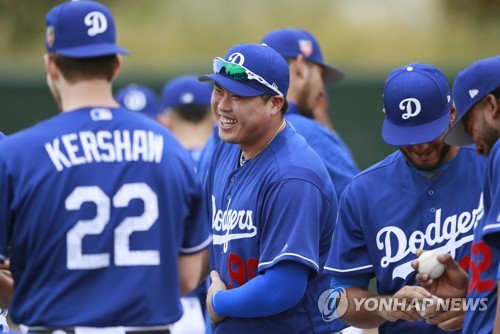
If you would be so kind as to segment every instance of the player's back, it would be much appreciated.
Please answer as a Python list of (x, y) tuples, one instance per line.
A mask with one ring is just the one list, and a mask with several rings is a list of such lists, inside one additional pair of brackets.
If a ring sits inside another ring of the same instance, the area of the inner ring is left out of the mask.
[[(16, 287), (11, 307), (13, 321), (27, 325), (48, 326), (149, 326), (173, 323), (181, 316), (177, 259), (182, 246), (188, 253), (190, 247), (196, 248), (206, 241), (207, 234), (201, 229), (187, 239), (183, 223), (195, 220), (197, 214), (200, 190), (191, 159), (169, 132), (160, 125), (144, 116), (123, 109), (83, 108), (59, 115), (12, 136), (0, 144), (0, 179), (2, 183), (1, 195), (9, 199), (0, 209), (0, 225), (10, 221), (8, 228), (12, 248), (11, 265)], [(6, 255), (8, 236), (0, 236), (0, 254)]]
[(342, 193), (347, 185), (351, 180), (359, 171), (354, 161), (350, 151), (341, 138), (316, 121), (308, 118), (300, 114), (295, 103), (291, 103), (285, 117), (289, 121), (299, 134), (303, 136), (306, 140), (308, 145), (315, 151), (324, 163), (336, 190), (337, 198), (340, 199)]

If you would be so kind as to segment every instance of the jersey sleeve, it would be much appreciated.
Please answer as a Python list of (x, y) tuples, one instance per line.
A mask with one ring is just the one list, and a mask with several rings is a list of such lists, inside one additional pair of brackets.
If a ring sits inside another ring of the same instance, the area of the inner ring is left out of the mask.
[(355, 192), (351, 184), (347, 188), (340, 201), (338, 219), (333, 236), (329, 254), (324, 267), (324, 272), (329, 272), (338, 275), (355, 275), (374, 272), (373, 264), (371, 263), (368, 249), (364, 233), (362, 226), (362, 222), (357, 207)]
[(264, 205), (261, 213), (262, 229), (260, 244), (261, 251), (258, 269), (263, 271), (281, 261), (286, 260), (297, 261), (309, 267), (316, 274), (319, 270), (319, 243), (323, 225), (329, 223), (334, 224), (337, 208), (337, 204), (333, 196), (334, 203), (329, 202), (328, 198), (313, 184), (304, 180), (295, 179), (277, 182), (263, 199)]
[(0, 198), (2, 198), (2, 201), (0, 201), (0, 263), (2, 263), (7, 259), (8, 255), (8, 247), (10, 231), (10, 218), (9, 220), (10, 210), (9, 204), (10, 202), (10, 198), (9, 194), (10, 190), (10, 184), (6, 166), (5, 161), (0, 159)]
[(483, 193), (484, 211), (483, 237), (486, 243), (491, 247), (498, 249), (500, 248), (500, 177), (498, 169), (500, 162), (500, 147), (498, 141), (491, 152), (485, 176), (485, 180)]
[(206, 248), (210, 245), (212, 239), (209, 230), (208, 216), (206, 213), (206, 203), (202, 199), (202, 191), (200, 183), (194, 173), (190, 173), (188, 178), (190, 181), (193, 189), (191, 196), (188, 200), (189, 214), (184, 225), (183, 236), (180, 250), (181, 254), (191, 254), (199, 252)]

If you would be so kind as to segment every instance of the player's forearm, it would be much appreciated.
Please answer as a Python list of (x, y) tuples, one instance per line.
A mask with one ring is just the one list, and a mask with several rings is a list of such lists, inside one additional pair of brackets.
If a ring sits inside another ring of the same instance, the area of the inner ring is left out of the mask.
[(204, 266), (208, 266), (208, 249), (206, 249), (194, 254), (187, 255), (183, 255), (179, 256), (179, 276), (181, 291), (181, 295), (184, 295), (192, 291), (205, 279), (207, 275)]
[(378, 296), (364, 289), (356, 287), (350, 287), (346, 289), (346, 293), (348, 301), (348, 307), (346, 313), (340, 319), (352, 326), (360, 328), (375, 328), (387, 321), (379, 310), (371, 310), (369, 311), (364, 307), (365, 303), (360, 303), (367, 298), (382, 299), (391, 298), (388, 296)]

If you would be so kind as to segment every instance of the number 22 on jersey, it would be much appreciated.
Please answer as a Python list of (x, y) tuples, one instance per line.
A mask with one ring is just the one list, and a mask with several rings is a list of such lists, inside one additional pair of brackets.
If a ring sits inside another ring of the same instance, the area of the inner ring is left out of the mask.
[(158, 219), (158, 202), (156, 193), (145, 183), (129, 183), (122, 186), (111, 199), (97, 186), (84, 186), (76, 187), (66, 199), (65, 204), (66, 210), (71, 211), (79, 210), (85, 202), (95, 203), (97, 210), (97, 215), (91, 220), (80, 220), (66, 233), (67, 253), (67, 268), (71, 270), (94, 269), (110, 267), (110, 253), (83, 254), (82, 244), (83, 238), (87, 235), (98, 235), (102, 233), (109, 222), (112, 208), (126, 208), (132, 199), (141, 199), (144, 204), (144, 211), (142, 215), (137, 217), (127, 217), (117, 225), (114, 231), (114, 265), (122, 266), (159, 265), (160, 261), (159, 251), (154, 250), (129, 250), (129, 239), (131, 234), (138, 231), (148, 231)]

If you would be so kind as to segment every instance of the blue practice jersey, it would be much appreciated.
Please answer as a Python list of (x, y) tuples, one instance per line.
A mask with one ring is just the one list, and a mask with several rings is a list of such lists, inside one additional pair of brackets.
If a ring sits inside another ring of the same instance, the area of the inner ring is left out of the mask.
[(500, 277), (498, 274), (500, 255), (500, 223), (499, 219), (500, 207), (500, 177), (499, 173), (500, 161), (500, 143), (498, 140), (490, 152), (488, 164), (485, 175), (484, 192), (484, 217), (479, 222), (474, 235), (474, 240), (471, 250), (471, 261), (469, 271), (469, 283), (467, 296), (469, 303), (480, 301), (487, 301), (487, 308), (479, 310), (466, 312), (464, 327), (464, 333), (492, 333), (493, 331), (497, 300), (497, 281)]
[(317, 153), (324, 163), (326, 167), (335, 188), (338, 200), (340, 198), (346, 186), (359, 171), (353, 159), (350, 151), (340, 137), (315, 120), (305, 117), (300, 114), (296, 104), (289, 101), (289, 107), (284, 117), (291, 123), (298, 133), (304, 137), (311, 148)]
[[(208, 229), (201, 218), (201, 188), (191, 159), (170, 132), (153, 120), (122, 108), (84, 108), (63, 113), (7, 138), (0, 143), (0, 258), (10, 257), (15, 290), (10, 310), (13, 322), (31, 326), (63, 327), (76, 325), (97, 327), (120, 326), (149, 326), (171, 324), (182, 316), (179, 286), (178, 255), (195, 253), (208, 246), (211, 240)], [(12, 248), (11, 254), (7, 253), (9, 244)]]
[[(379, 295), (392, 295), (406, 285), (418, 285), (411, 263), (416, 259), (416, 249), (435, 249), (440, 253), (449, 252), (464, 268), (468, 268), (470, 249), (474, 228), (483, 213), (481, 195), (486, 159), (477, 155), (473, 148), (465, 147), (460, 149), (455, 158), (451, 160), (441, 174), (432, 178), (425, 177), (410, 167), (400, 151), (395, 152), (382, 161), (357, 175), (346, 189), (339, 205), (339, 216), (328, 259), (324, 271), (346, 276), (370, 273), (376, 275)], [(379, 333), (442, 333), (439, 328), (422, 321), (412, 323), (400, 320), (395, 322), (386, 322), (379, 329)]]
[(207, 179), (208, 208), (212, 221), (213, 245), (211, 249), (211, 267), (220, 273), (222, 279), (229, 289), (241, 286), (280, 261), (296, 261), (310, 268), (311, 273), (306, 292), (302, 300), (292, 308), (276, 315), (258, 318), (227, 318), (215, 327), (215, 333), (331, 333), (346, 326), (341, 321), (325, 322), (318, 307), (318, 297), (329, 288), (329, 277), (318, 272), (326, 259), (337, 213), (337, 201), (333, 186), (319, 157), (295, 131), (288, 123), (285, 128), (262, 153), (238, 167), (241, 150), (238, 146), (220, 141), (216, 147)]

